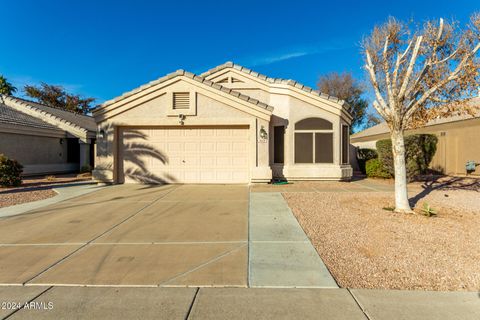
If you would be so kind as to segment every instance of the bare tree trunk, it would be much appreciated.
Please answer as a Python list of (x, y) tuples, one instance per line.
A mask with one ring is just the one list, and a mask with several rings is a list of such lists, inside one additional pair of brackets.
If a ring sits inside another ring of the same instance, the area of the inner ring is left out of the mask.
[(393, 157), (394, 162), (395, 184), (395, 211), (403, 213), (411, 213), (413, 212), (409, 205), (407, 189), (406, 163), (405, 158), (405, 148), (403, 131), (394, 129), (391, 133), (392, 147)]

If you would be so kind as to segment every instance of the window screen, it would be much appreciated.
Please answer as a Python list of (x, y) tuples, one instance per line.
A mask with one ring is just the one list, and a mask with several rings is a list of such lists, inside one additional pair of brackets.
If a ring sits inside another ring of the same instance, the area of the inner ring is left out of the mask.
[(315, 133), (315, 163), (333, 163), (333, 133)]
[(313, 133), (295, 133), (295, 163), (313, 163)]
[(275, 126), (274, 129), (274, 163), (284, 163), (284, 126)]
[(342, 125), (342, 164), (348, 164), (348, 160), (349, 144), (349, 127), (346, 125)]

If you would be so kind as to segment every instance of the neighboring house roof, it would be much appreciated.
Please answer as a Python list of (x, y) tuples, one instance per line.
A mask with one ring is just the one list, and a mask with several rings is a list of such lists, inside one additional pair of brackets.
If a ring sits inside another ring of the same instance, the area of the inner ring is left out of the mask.
[(82, 138), (90, 138), (95, 137), (96, 131), (96, 124), (93, 117), (55, 108), (49, 107), (45, 105), (19, 98), (11, 96), (0, 95), (0, 102), (5, 105), (17, 111), (38, 119), (51, 125), (58, 129), (66, 131), (75, 136)]
[(58, 130), (58, 128), (53, 125), (46, 122), (40, 119), (21, 112), (4, 104), (0, 102), (0, 123), (17, 125), (35, 128)]
[[(352, 135), (351, 140), (372, 136), (389, 133), (390, 131), (388, 126), (385, 121), (379, 124)], [(470, 115), (459, 115), (453, 116), (446, 118), (442, 118), (434, 119), (428, 122), (424, 127), (428, 127), (430, 126), (448, 123), (472, 119), (480, 117), (480, 108), (477, 114), (474, 118)], [(480, 105), (480, 97), (473, 99), (471, 103)]]
[(242, 66), (234, 63), (230, 61), (209, 70), (205, 72), (200, 75), (202, 77), (207, 77), (210, 75), (227, 68), (233, 68), (242, 72), (253, 76), (270, 83), (277, 83), (284, 84), (301, 89), (302, 90), (313, 95), (318, 96), (331, 101), (337, 103), (341, 105), (346, 105), (345, 101), (333, 96), (328, 95), (320, 92), (320, 91), (313, 89), (294, 80), (289, 79), (275, 78), (269, 77)]
[(124, 93), (120, 96), (111, 100), (104, 102), (101, 107), (94, 110), (95, 112), (102, 108), (110, 105), (127, 98), (142, 91), (169, 80), (180, 76), (184, 76), (211, 87), (231, 95), (254, 105), (260, 107), (269, 111), (273, 111), (273, 107), (266, 104), (248, 96), (240, 93), (216, 83), (194, 74), (181, 69), (176, 71), (158, 79), (150, 82), (135, 89), (131, 91)]

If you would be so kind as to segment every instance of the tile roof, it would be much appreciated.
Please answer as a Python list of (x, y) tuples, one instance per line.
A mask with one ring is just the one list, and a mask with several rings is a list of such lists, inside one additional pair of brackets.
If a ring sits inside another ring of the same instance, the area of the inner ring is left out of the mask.
[(16, 105), (29, 108), (29, 109), (34, 111), (38, 114), (40, 119), (43, 117), (51, 117), (58, 121), (62, 122), (75, 128), (80, 130), (92, 132), (96, 132), (96, 123), (93, 117), (51, 107), (21, 98), (10, 96), (4, 96), (0, 95), (0, 99), (3, 99), (3, 103), (8, 104), (12, 107)]
[(274, 83), (284, 84), (300, 89), (304, 91), (342, 105), (346, 105), (345, 101), (333, 96), (328, 95), (320, 92), (302, 84), (294, 80), (289, 79), (275, 78), (269, 77), (234, 63), (230, 61), (209, 70), (205, 72), (200, 75), (202, 77), (207, 77), (212, 74), (221, 70), (228, 68), (233, 68), (242, 72), (253, 76), (273, 84)]
[(27, 114), (21, 112), (11, 107), (4, 104), (0, 101), (0, 123), (18, 125), (36, 128), (48, 129), (55, 130), (59, 130), (59, 128), (40, 119)]
[(273, 107), (266, 104), (258, 100), (245, 95), (223, 86), (219, 84), (208, 80), (203, 77), (194, 74), (181, 69), (176, 71), (158, 79), (150, 82), (135, 89), (131, 91), (124, 93), (120, 96), (111, 100), (104, 102), (101, 107), (107, 106), (124, 99), (135, 94), (152, 87), (156, 85), (166, 81), (179, 76), (184, 76), (226, 93), (236, 97), (247, 102), (269, 111), (273, 111)]

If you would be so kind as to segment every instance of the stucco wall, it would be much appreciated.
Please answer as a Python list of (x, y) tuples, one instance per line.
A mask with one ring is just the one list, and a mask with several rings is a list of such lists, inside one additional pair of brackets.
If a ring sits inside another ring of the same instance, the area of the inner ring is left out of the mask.
[[(267, 181), (271, 180), (271, 170), (268, 165), (268, 145), (257, 140), (258, 129), (263, 125), (268, 129), (268, 121), (256, 117), (243, 110), (235, 103), (229, 104), (221, 98), (211, 94), (206, 91), (186, 83), (179, 82), (172, 85), (163, 92), (158, 93), (157, 97), (138, 105), (134, 105), (128, 110), (99, 123), (99, 133), (105, 132), (105, 138), (100, 134), (97, 138), (97, 151), (95, 177), (101, 180), (114, 182), (122, 180), (116, 175), (123, 174), (116, 169), (120, 167), (117, 161), (121, 161), (118, 155), (118, 144), (117, 137), (119, 128), (123, 127), (180, 126), (212, 126), (235, 125), (249, 125), (251, 180)], [(196, 115), (186, 115), (184, 122), (180, 124), (178, 116), (170, 116), (171, 102), (168, 92), (181, 92), (187, 90), (196, 92)]]
[[(271, 164), (274, 169), (275, 174), (290, 180), (317, 179), (346, 179), (350, 178), (352, 174), (352, 170), (349, 164), (343, 165), (340, 163), (341, 155), (341, 124), (348, 124), (338, 116), (318, 107), (296, 98), (284, 95), (272, 95), (271, 100), (276, 101), (275, 105), (279, 105), (278, 111), (273, 113), (276, 115), (271, 124), (271, 133), (274, 125), (286, 125), (285, 133), (284, 158), (284, 165), (282, 166), (273, 164), (273, 139), (271, 139), (270, 154)], [(333, 163), (329, 164), (325, 163), (319, 164), (301, 164), (295, 163), (294, 156), (294, 143), (295, 123), (304, 119), (312, 117), (316, 117), (331, 121), (333, 130)]]
[(24, 174), (41, 174), (72, 171), (77, 169), (78, 165), (71, 165), (67, 163), (67, 143), (65, 137), (60, 145), (61, 138), (35, 135), (29, 135), (10, 133), (0, 132), (0, 153), (18, 161), (24, 166)]
[(0, 152), (11, 158), (15, 159), (24, 165), (43, 163), (47, 164), (66, 163), (67, 159), (67, 144), (65, 139), (63, 140), (64, 144), (60, 144), (60, 139), (56, 137), (49, 137), (25, 135), (8, 133), (0, 133)]
[[(233, 70), (211, 77), (210, 80), (217, 81), (230, 77), (239, 79), (242, 83), (221, 83), (225, 86), (264, 102), (274, 107), (273, 114), (269, 128), (269, 162), (275, 176), (292, 180), (299, 179), (346, 179), (350, 178), (353, 172), (349, 164), (343, 165), (340, 164), (341, 150), (341, 124), (349, 124), (337, 114), (327, 111), (329, 107), (325, 104), (325, 108), (320, 107), (301, 99), (297, 98), (285, 88), (280, 88), (273, 89), (269, 86), (256, 79), (252, 79)], [(296, 122), (311, 117), (317, 117), (325, 119), (333, 123), (334, 152), (333, 157), (335, 161), (331, 164), (294, 164), (294, 125)], [(273, 164), (274, 141), (273, 132), (274, 126), (281, 126), (285, 126), (284, 155), (284, 165)]]

